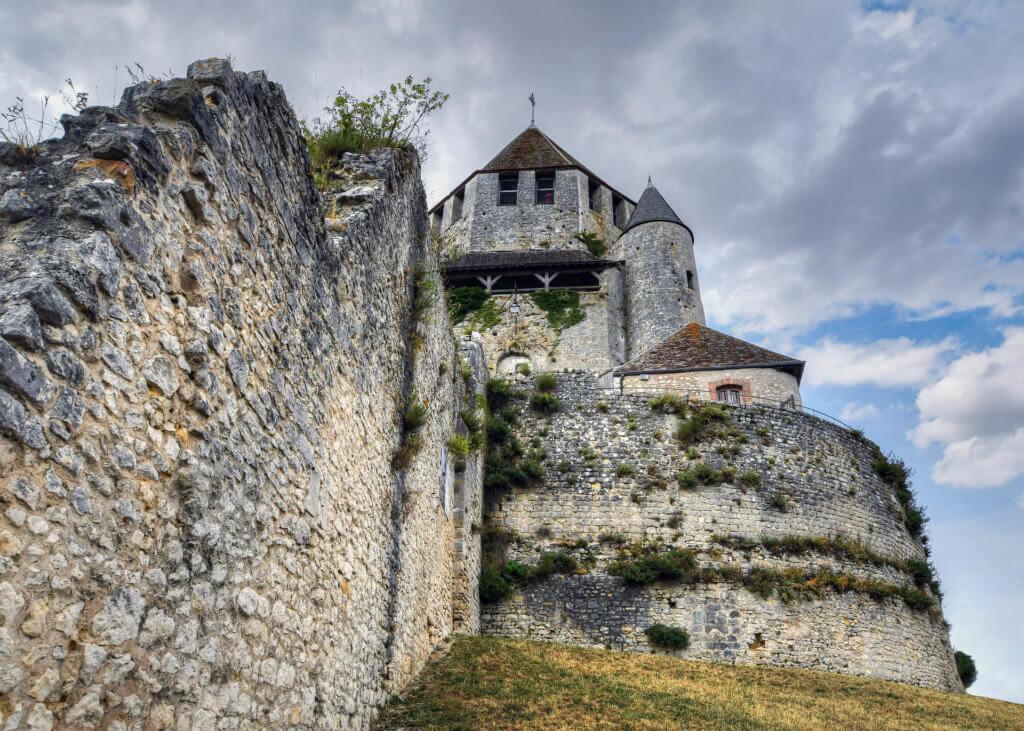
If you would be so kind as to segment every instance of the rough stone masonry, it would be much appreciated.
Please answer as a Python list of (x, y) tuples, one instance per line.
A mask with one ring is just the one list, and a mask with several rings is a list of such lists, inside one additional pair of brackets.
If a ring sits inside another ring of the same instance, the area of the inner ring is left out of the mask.
[[(328, 234), (297, 121), (279, 86), (216, 59), (191, 64), (187, 78), (145, 83), (127, 89), (119, 105), (64, 118), (65, 136), (28, 153), (0, 144), (0, 583), (0, 728), (164, 728), (365, 727), (386, 697), (404, 687), (457, 619), (472, 630), (476, 613), (476, 525), (479, 509), (479, 459), (460, 478), (456, 505), (446, 490), (442, 446), (453, 432), (466, 391), (427, 238), (425, 204), (415, 154), (401, 150), (346, 157), (335, 181), (335, 211)], [(391, 464), (403, 442), (402, 407), (415, 399), (428, 407), (419, 450), (405, 469)], [(476, 365), (472, 382), (483, 382), (478, 344), (467, 342), (462, 356)], [(421, 321), (411, 321), (412, 299), (436, 292)]]

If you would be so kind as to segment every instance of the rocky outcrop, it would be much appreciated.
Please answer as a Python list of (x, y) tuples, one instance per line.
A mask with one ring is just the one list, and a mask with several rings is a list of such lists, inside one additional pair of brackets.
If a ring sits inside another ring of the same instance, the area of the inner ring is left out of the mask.
[[(465, 531), (455, 525), (443, 451), (463, 403), (465, 387), (427, 240), (425, 207), (416, 155), (401, 150), (346, 157), (333, 184), (346, 205), (332, 213), (328, 232), (296, 119), (281, 90), (261, 73), (235, 73), (226, 61), (213, 59), (190, 65), (188, 78), (134, 85), (115, 108), (93, 108), (62, 120), (67, 134), (30, 152), (0, 144), (0, 524), (0, 726), (149, 728), (362, 727), (389, 694), (401, 690), (452, 626), (456, 573), (466, 585)], [(417, 398), (429, 414), (411, 458), (393, 468), (393, 458), (410, 436), (402, 427), (402, 407)]]

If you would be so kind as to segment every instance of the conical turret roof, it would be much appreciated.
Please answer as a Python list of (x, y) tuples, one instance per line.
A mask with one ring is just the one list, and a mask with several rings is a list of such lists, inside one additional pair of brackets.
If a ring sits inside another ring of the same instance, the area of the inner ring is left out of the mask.
[(666, 201), (654, 185), (649, 183), (641, 196), (633, 213), (623, 229), (623, 233), (640, 224), (658, 221), (673, 223), (687, 227)]

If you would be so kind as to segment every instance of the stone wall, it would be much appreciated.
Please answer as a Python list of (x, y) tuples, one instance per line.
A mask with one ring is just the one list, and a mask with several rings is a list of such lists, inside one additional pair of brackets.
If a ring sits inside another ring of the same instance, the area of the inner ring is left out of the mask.
[[(695, 260), (692, 236), (686, 228), (673, 223), (657, 221), (639, 225), (629, 230), (617, 240), (611, 251), (611, 257), (625, 261), (624, 279), (628, 318), (626, 325), (628, 344), (628, 358), (633, 359), (646, 352), (691, 322), (706, 324)], [(692, 273), (692, 288), (688, 286), (687, 271)]]
[(534, 372), (554, 370), (586, 370), (600, 374), (623, 362), (625, 351), (622, 306), (622, 273), (616, 269), (609, 269), (600, 274), (601, 289), (596, 292), (579, 292), (580, 307), (585, 316), (582, 321), (559, 331), (551, 325), (546, 313), (535, 304), (528, 293), (515, 296), (520, 309), (517, 315), (510, 312), (513, 295), (493, 295), (492, 299), (500, 315), (499, 323), (491, 327), (481, 327), (473, 322), (473, 314), (455, 325), (456, 333), (467, 334), (479, 328), (487, 366), (490, 372), (497, 372), (502, 359), (512, 354), (526, 356)]
[(793, 397), (795, 407), (801, 405), (799, 385), (794, 375), (772, 368), (736, 368), (699, 371), (689, 371), (674, 373), (657, 373), (622, 376), (620, 390), (626, 393), (674, 392), (687, 395), (694, 399), (717, 400), (717, 387), (727, 385), (740, 385), (745, 403), (773, 405), (781, 404)]
[[(487, 519), (490, 528), (508, 532), (514, 538), (506, 557), (535, 565), (544, 550), (568, 550), (584, 568), (582, 575), (556, 576), (529, 584), (510, 599), (483, 607), (482, 628), (487, 633), (644, 651), (651, 649), (643, 630), (656, 622), (689, 630), (693, 645), (680, 655), (703, 660), (807, 667), (891, 679), (932, 687), (960, 690), (945, 625), (939, 612), (912, 610), (899, 597), (877, 602), (863, 595), (827, 593), (816, 601), (788, 603), (761, 599), (739, 585), (720, 582), (689, 586), (667, 583), (632, 589), (607, 572), (621, 543), (643, 542), (696, 551), (701, 565), (735, 567), (748, 574), (754, 567), (819, 569), (903, 586), (911, 580), (897, 562), (925, 558), (924, 547), (905, 529), (902, 510), (892, 490), (873, 473), (871, 448), (846, 430), (802, 413), (772, 408), (728, 407), (728, 420), (710, 424), (689, 457), (674, 437), (679, 417), (651, 409), (648, 396), (601, 391), (592, 375), (560, 373), (556, 390), (561, 409), (549, 417), (539, 417), (522, 404), (517, 435), (522, 444), (547, 451), (542, 485), (511, 489), (489, 501)], [(893, 562), (882, 566), (821, 553), (782, 556), (757, 548), (740, 551), (722, 545), (719, 536), (736, 536), (754, 540), (791, 536), (851, 539)], [(737, 475), (722, 484), (683, 489), (676, 476), (702, 462), (719, 469), (731, 464)], [(758, 484), (744, 485), (738, 478), (748, 471), (758, 475)]]
[[(443, 505), (442, 448), (455, 428), (465, 389), (440, 292), (415, 155), (400, 151), (347, 157), (335, 177), (328, 236), (297, 123), (281, 89), (260, 73), (240, 74), (216, 59), (191, 65), (188, 78), (132, 86), (116, 108), (93, 108), (64, 121), (67, 133), (26, 160), (12, 146), (0, 145), (0, 565), (0, 724), (9, 727), (197, 728), (364, 727), (384, 700), (412, 679), (434, 646), (472, 609), (473, 537)], [(402, 468), (391, 467), (403, 444), (402, 400), (417, 398), (428, 408), (418, 450)], [(460, 486), (463, 510), (477, 511), (479, 476)], [(433, 300), (417, 323), (410, 316), (418, 284)]]
[[(454, 202), (454, 196), (446, 200), (441, 232), (457, 252), (504, 250), (521, 250), (546, 248), (581, 249), (585, 247), (574, 237), (582, 230), (580, 185), (586, 194), (586, 176), (576, 169), (560, 169), (555, 171), (555, 202), (551, 204), (536, 204), (535, 171), (529, 170), (519, 171), (517, 205), (498, 205), (499, 173), (478, 173), (466, 184), (462, 220), (466, 223), (452, 226), (451, 213)], [(585, 196), (582, 200), (583, 207), (588, 207)]]

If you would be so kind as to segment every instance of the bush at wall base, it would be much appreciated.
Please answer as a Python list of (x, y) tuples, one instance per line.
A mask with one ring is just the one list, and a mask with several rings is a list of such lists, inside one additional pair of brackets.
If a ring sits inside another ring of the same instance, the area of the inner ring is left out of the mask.
[(654, 624), (647, 628), (645, 632), (651, 644), (660, 647), (667, 649), (686, 649), (689, 645), (689, 637), (686, 629), (671, 627), (660, 624)]

